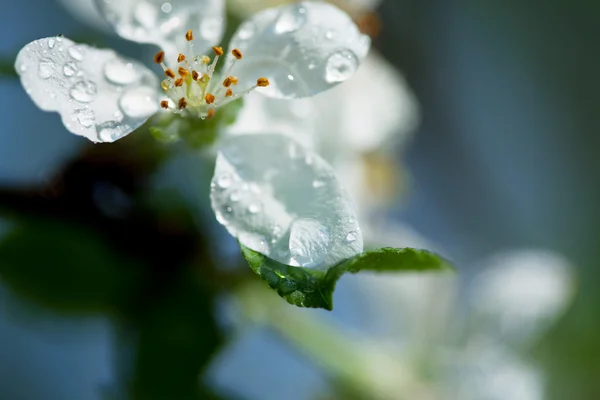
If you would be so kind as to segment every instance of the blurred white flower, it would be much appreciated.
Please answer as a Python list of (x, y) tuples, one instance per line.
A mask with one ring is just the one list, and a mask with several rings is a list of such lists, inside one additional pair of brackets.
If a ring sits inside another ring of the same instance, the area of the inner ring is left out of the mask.
[[(364, 274), (354, 279), (354, 283), (365, 296), (367, 308), (365, 325), (381, 327), (374, 349), (391, 354), (406, 368), (414, 372), (417, 380), (435, 389), (435, 399), (501, 399), (538, 400), (544, 398), (544, 378), (542, 370), (526, 356), (527, 351), (565, 310), (571, 301), (574, 289), (571, 264), (559, 254), (548, 250), (527, 249), (501, 252), (479, 263), (483, 269), (467, 287), (467, 303), (459, 299), (459, 282), (452, 276), (423, 274), (417, 275), (394, 275)], [(364, 230), (365, 236), (379, 239), (378, 245), (432, 247), (403, 227), (380, 226), (379, 230), (367, 225)], [(397, 398), (406, 398), (406, 393), (399, 388)], [(429, 382), (427, 376), (434, 376), (435, 380)]]
[[(159, 86), (156, 77), (142, 64), (122, 57), (111, 50), (101, 50), (60, 37), (39, 39), (26, 45), (19, 53), (15, 67), (28, 94), (42, 110), (59, 112), (67, 130), (96, 142), (111, 142), (123, 137), (138, 127), (158, 110), (161, 87), (166, 96), (160, 105), (175, 112), (202, 118), (211, 117), (216, 109), (260, 87), (264, 95), (276, 98), (292, 98), (312, 96), (351, 78), (370, 47), (370, 38), (361, 34), (348, 15), (334, 6), (319, 2), (305, 2), (261, 11), (242, 24), (232, 38), (223, 75), (215, 74), (215, 68), (224, 49), (215, 45), (221, 40), (224, 29), (223, 0), (182, 0), (174, 4), (149, 0), (97, 0), (98, 8), (120, 36), (137, 42), (157, 44), (164, 49), (155, 56), (155, 62), (162, 66), (166, 77)], [(198, 55), (212, 47), (215, 56), (212, 62), (207, 55)], [(173, 68), (168, 67), (164, 60), (171, 60)]]

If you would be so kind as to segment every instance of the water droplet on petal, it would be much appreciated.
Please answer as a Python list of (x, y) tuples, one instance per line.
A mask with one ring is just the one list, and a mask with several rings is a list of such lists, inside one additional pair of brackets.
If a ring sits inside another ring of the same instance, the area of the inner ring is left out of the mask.
[(98, 134), (98, 139), (103, 142), (113, 142), (123, 137), (128, 132), (129, 128), (125, 125), (116, 121), (109, 121), (102, 124), (96, 126)]
[(123, 117), (123, 113), (120, 111), (118, 110), (113, 113), (113, 117), (118, 120), (121, 120)]
[(55, 44), (55, 39), (53, 38), (49, 38), (47, 43), (49, 48), (51, 49), (54, 48)]
[(220, 176), (219, 176), (217, 180), (217, 184), (220, 188), (224, 189), (228, 188), (231, 184), (232, 183), (232, 179), (230, 175), (226, 173), (225, 173)]
[(67, 62), (63, 67), (63, 71), (64, 75), (69, 77), (74, 75), (77, 70), (78, 69), (76, 64), (72, 62)]
[(119, 85), (126, 85), (131, 84), (135, 82), (140, 79), (140, 75), (135, 70), (132, 63), (125, 62), (122, 60), (116, 58), (109, 61), (104, 65), (104, 74), (107, 80), (112, 83)]
[(166, 2), (161, 5), (161, 10), (163, 13), (167, 13), (167, 14), (171, 12), (172, 10), (172, 5), (170, 3)]
[(240, 193), (237, 191), (233, 191), (230, 195), (230, 201), (235, 203), (239, 201), (241, 197), (240, 198)]
[(302, 218), (293, 222), (290, 230), (289, 247), (292, 258), (298, 266), (307, 267), (313, 266), (325, 258), (330, 246), (331, 240), (329, 233), (326, 227), (316, 220), (311, 218)]
[(344, 50), (333, 54), (327, 59), (325, 70), (325, 80), (329, 83), (343, 82), (352, 76), (358, 68), (359, 63), (357, 57), (350, 51)]
[(326, 39), (330, 40), (334, 38), (335, 34), (335, 32), (330, 30), (328, 31), (327, 31), (325, 36), (326, 38)]
[(325, 186), (325, 182), (321, 180), (315, 179), (314, 181), (313, 179), (312, 186), (315, 188), (320, 188), (324, 186)]
[(39, 77), (43, 79), (47, 79), (51, 76), (53, 75), (56, 66), (55, 62), (50, 59), (46, 58), (40, 60), (38, 67), (38, 73)]
[(346, 235), (345, 240), (347, 243), (351, 243), (357, 240), (358, 238), (358, 233), (355, 231), (351, 231)]
[(92, 126), (94, 124), (95, 120), (95, 113), (90, 109), (84, 108), (86, 109), (79, 109), (75, 111), (75, 115), (80, 124), (84, 127), (88, 128)]
[(84, 103), (88, 103), (94, 100), (97, 92), (97, 88), (95, 83), (90, 81), (81, 80), (77, 82), (72, 86), (70, 90), (70, 94), (73, 99)]
[(260, 210), (261, 209), (260, 205), (256, 203), (253, 203), (249, 205), (248, 209), (249, 213), (253, 214), (257, 214)]
[(356, 219), (354, 217), (350, 217), (349, 219), (348, 217), (348, 222), (352, 224), (356, 222)]
[(300, 6), (293, 7), (287, 7), (283, 9), (276, 23), (275, 28), (275, 33), (281, 34), (293, 32), (301, 28), (306, 22), (306, 9)]
[(75, 46), (70, 47), (68, 50), (69, 55), (74, 59), (78, 61), (82, 61), (83, 59), (83, 51), (80, 47), (75, 45)]
[(155, 93), (150, 87), (136, 87), (127, 91), (119, 98), (119, 106), (124, 114), (132, 118), (144, 118), (149, 116), (156, 112), (158, 108), (157, 102), (155, 100)]

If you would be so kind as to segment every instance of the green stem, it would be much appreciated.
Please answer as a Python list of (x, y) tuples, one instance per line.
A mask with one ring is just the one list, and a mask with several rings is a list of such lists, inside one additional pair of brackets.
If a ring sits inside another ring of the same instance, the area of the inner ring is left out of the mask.
[(274, 293), (263, 286), (252, 283), (246, 284), (237, 291), (236, 295), (245, 316), (255, 322), (263, 323), (276, 331), (305, 353), (317, 364), (333, 377), (366, 398), (373, 399), (385, 399), (405, 397), (412, 400), (416, 394), (420, 396), (431, 390), (425, 387), (414, 373), (400, 363), (397, 359), (381, 349), (368, 346), (366, 342), (350, 339), (343, 332), (315, 315), (308, 310), (295, 308), (285, 302)]

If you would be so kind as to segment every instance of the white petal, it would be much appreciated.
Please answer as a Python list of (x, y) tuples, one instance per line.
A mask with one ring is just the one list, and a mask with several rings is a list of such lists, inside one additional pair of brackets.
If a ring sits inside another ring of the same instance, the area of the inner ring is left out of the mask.
[[(370, 48), (370, 38), (360, 33), (357, 27), (347, 14), (330, 4), (318, 2), (302, 2), (261, 11), (240, 26), (230, 42), (230, 49), (239, 48), (245, 57), (235, 65), (233, 74), (239, 78), (241, 87), (253, 84), (258, 77), (267, 77), (272, 84), (265, 88), (259, 88), (260, 92), (271, 97), (284, 98), (294, 98), (312, 96), (350, 78), (357, 69)], [(233, 56), (229, 55), (230, 62)]]
[(521, 250), (498, 254), (486, 262), (488, 268), (473, 282), (471, 301), (476, 314), (483, 319), (485, 329), (513, 342), (521, 342), (530, 340), (545, 329), (567, 306), (571, 298), (573, 287), (571, 272), (573, 266), (560, 255), (550, 251), (534, 250)]
[(158, 81), (155, 75), (143, 65), (133, 60), (126, 59), (109, 49), (98, 49), (85, 45), (77, 44), (68, 39), (60, 37), (51, 37), (34, 41), (25, 46), (19, 53), (16, 60), (15, 67), (20, 76), (23, 87), (38, 107), (45, 111), (56, 111), (61, 115), (63, 123), (70, 132), (87, 138), (95, 142), (111, 142), (127, 135), (145, 122), (158, 108)]
[(167, 53), (168, 57), (176, 57), (178, 51), (188, 55), (188, 43), (185, 38), (186, 31), (190, 29), (194, 31), (196, 53), (200, 54), (220, 41), (224, 32), (225, 25), (224, 0), (175, 0), (168, 2), (161, 0), (95, 0), (100, 11), (121, 37), (140, 43), (150, 43), (158, 45)]
[[(266, 8), (274, 7), (286, 3), (293, 3), (295, 0), (256, 0), (252, 1), (244, 0), (230, 0), (229, 2), (232, 6), (230, 7), (231, 11), (238, 15), (242, 16), (254, 13)], [(331, 2), (352, 15), (360, 14), (364, 12), (373, 11), (381, 2), (381, 0), (337, 0)]]
[(325, 269), (361, 252), (363, 248), (363, 241), (351, 200), (338, 181), (331, 166), (317, 155), (308, 151), (291, 139), (281, 135), (260, 134), (234, 136), (225, 141), (219, 152), (212, 184), (211, 201), (218, 220), (244, 245), (285, 264), (321, 269)]

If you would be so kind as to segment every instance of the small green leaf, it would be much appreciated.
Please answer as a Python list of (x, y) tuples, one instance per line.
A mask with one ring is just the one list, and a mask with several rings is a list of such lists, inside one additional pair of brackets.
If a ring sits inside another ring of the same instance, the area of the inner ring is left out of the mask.
[(265, 256), (242, 245), (242, 252), (253, 271), (263, 278), (269, 285), (274, 290), (291, 304), (303, 307), (333, 309), (333, 302), (332, 298), (336, 283), (345, 272), (355, 273), (361, 271), (394, 272), (401, 272), (450, 271), (454, 268), (445, 260), (439, 256), (428, 251), (409, 248), (383, 248), (366, 252), (346, 260), (324, 271), (286, 265)]

